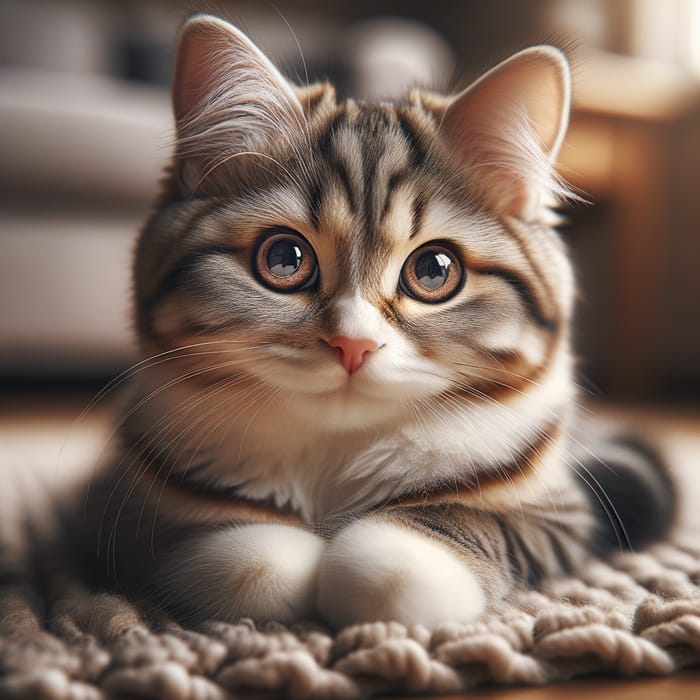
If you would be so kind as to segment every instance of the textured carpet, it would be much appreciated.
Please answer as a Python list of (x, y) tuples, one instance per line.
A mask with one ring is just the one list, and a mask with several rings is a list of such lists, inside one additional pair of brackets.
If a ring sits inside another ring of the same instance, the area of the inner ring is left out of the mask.
[[(350, 698), (392, 693), (442, 694), (465, 690), (484, 684), (539, 684), (596, 672), (625, 675), (667, 674), (684, 667), (700, 665), (700, 449), (700, 420), (682, 424), (675, 418), (662, 425), (655, 415), (649, 425), (664, 428), (672, 463), (682, 465), (681, 520), (673, 538), (642, 553), (622, 554), (608, 564), (589, 564), (578, 577), (546, 581), (540, 591), (523, 592), (483, 620), (470, 625), (446, 624), (431, 632), (421, 627), (407, 628), (396, 623), (359, 625), (334, 633), (314, 625), (287, 628), (272, 625), (257, 627), (248, 620), (233, 624), (210, 622), (196, 629), (183, 629), (172, 621), (144, 613), (117, 595), (94, 595), (68, 577), (51, 582), (49, 605), (19, 580), (0, 579), (0, 698), (88, 700), (109, 697), (140, 697), (199, 700), (235, 697)], [(90, 464), (101, 441), (96, 426), (65, 444), (66, 422), (43, 419), (39, 424), (13, 410), (10, 418), (0, 421), (0, 539), (11, 540), (20, 490), (30, 495), (35, 508), (42, 509), (36, 482), (29, 480), (19, 489), (29, 461), (45, 467), (41, 473), (42, 484), (60, 474), (61, 485), (70, 481), (67, 471), (56, 464)], [(646, 428), (641, 416), (634, 421)]]
[(76, 582), (66, 581), (41, 622), (36, 611), (37, 603), (24, 588), (7, 586), (0, 597), (0, 698), (92, 699), (126, 694), (171, 700), (200, 700), (232, 697), (353, 698), (389, 692), (437, 694), (466, 690), (488, 682), (502, 684), (538, 684), (594, 672), (665, 674), (700, 663), (700, 541), (659, 544), (645, 553), (619, 555), (612, 564), (591, 564), (581, 577), (547, 581), (541, 592), (524, 592), (501, 610), (472, 625), (446, 624), (431, 632), (420, 626), (408, 628), (396, 623), (376, 623), (349, 627), (336, 634), (312, 625), (292, 628), (270, 625), (259, 628), (245, 619), (234, 625), (211, 621), (196, 629), (185, 629), (166, 619), (149, 619), (124, 599), (111, 595), (91, 595)]

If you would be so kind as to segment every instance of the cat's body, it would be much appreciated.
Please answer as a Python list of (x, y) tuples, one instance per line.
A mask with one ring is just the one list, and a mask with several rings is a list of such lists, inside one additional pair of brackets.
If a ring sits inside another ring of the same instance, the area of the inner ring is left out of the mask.
[[(201, 16), (187, 23), (181, 36), (173, 91), (179, 143), (161, 202), (140, 237), (135, 264), (136, 323), (147, 362), (136, 368), (125, 406), (119, 453), (91, 485), (87, 514), (77, 530), (88, 567), (98, 579), (187, 615), (291, 621), (319, 615), (335, 625), (380, 618), (428, 624), (473, 620), (517, 585), (534, 584), (544, 575), (572, 570), (599, 549), (599, 529), (615, 527), (619, 514), (605, 498), (609, 467), (579, 462), (580, 450), (571, 436), (576, 400), (569, 335), (574, 290), (571, 269), (546, 207), (564, 192), (552, 169), (567, 124), (569, 98), (568, 71), (560, 52), (543, 46), (518, 54), (454, 99), (415, 91), (403, 105), (338, 102), (330, 85), (294, 91), (243, 34), (223, 22)], [(653, 460), (643, 459), (628, 480), (630, 494), (651, 493), (652, 537), (668, 525), (670, 491)]]

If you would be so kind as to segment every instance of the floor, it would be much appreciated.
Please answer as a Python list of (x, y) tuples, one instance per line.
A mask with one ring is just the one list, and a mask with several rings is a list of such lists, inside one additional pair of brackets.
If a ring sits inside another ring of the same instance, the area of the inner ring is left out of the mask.
[[(87, 472), (108, 441), (111, 430), (111, 412), (108, 402), (99, 402), (84, 411), (91, 398), (85, 395), (16, 395), (0, 397), (0, 527), (12, 517), (13, 506), (22, 499), (8, 500), (7, 495), (15, 493), (30, 493), (33, 502), (44, 489), (36, 489), (38, 484), (60, 491), (68, 487)], [(700, 698), (700, 669), (666, 678), (607, 679), (603, 678), (584, 679), (538, 688), (495, 688), (476, 691), (467, 696), (473, 700), (548, 700), (562, 697), (591, 700), (602, 696), (608, 700), (680, 700)], [(700, 408), (672, 409), (600, 406), (597, 410), (612, 421), (622, 418), (644, 432), (652, 431), (662, 436), (673, 459), (688, 466), (688, 478), (698, 480), (700, 476)], [(687, 503), (688, 511), (700, 518), (700, 509), (693, 503)]]
[(692, 671), (665, 678), (609, 679), (604, 678), (584, 679), (563, 683), (558, 683), (543, 687), (506, 689), (500, 688), (491, 688), (460, 696), (444, 696), (442, 700), (456, 700), (468, 697), (471, 700), (558, 700), (562, 698), (569, 700), (591, 700), (603, 698), (605, 700), (695, 700), (700, 697), (700, 671)]

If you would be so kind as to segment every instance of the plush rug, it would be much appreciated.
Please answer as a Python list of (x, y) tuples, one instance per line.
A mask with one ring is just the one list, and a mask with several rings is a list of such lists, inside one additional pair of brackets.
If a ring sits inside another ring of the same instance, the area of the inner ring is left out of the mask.
[(38, 599), (24, 587), (7, 585), (0, 596), (0, 698), (39, 698), (87, 700), (126, 694), (169, 700), (212, 700), (245, 695), (300, 698), (356, 698), (391, 692), (438, 694), (465, 690), (488, 682), (502, 684), (539, 684), (593, 672), (666, 674), (691, 665), (700, 665), (700, 544), (697, 540), (661, 544), (643, 553), (621, 554), (612, 563), (588, 565), (582, 577), (548, 580), (540, 592), (523, 592), (506, 606), (474, 625), (444, 624), (433, 631), (389, 622), (352, 626), (335, 633), (311, 624), (288, 628), (276, 625), (257, 626), (247, 619), (233, 625), (212, 621), (194, 629), (184, 629), (168, 618), (152, 618), (119, 596), (87, 593), (77, 581), (63, 580), (60, 592), (40, 619)]
[[(688, 666), (700, 666), (700, 540), (698, 523), (700, 496), (700, 431), (696, 421), (672, 445), (678, 448), (672, 459), (688, 468), (682, 478), (682, 510), (688, 515), (668, 540), (643, 552), (618, 554), (611, 562), (587, 564), (578, 577), (547, 580), (539, 591), (522, 592), (483, 620), (472, 624), (445, 624), (431, 631), (419, 626), (407, 628), (395, 622), (352, 626), (336, 633), (311, 623), (290, 628), (275, 625), (257, 626), (247, 619), (232, 625), (213, 621), (196, 628), (183, 628), (171, 620), (140, 609), (120, 596), (89, 593), (80, 582), (57, 570), (55, 580), (35, 592), (21, 576), (0, 578), (0, 698), (74, 700), (135, 696), (168, 700), (214, 700), (232, 697), (355, 698), (394, 693), (442, 694), (467, 690), (483, 684), (540, 684), (597, 672), (625, 675), (667, 674)], [(0, 496), (7, 496), (21, 473), (8, 467), (0, 471)], [(7, 465), (8, 445), (21, 433), (14, 423), (0, 432)], [(37, 440), (34, 432), (16, 450), (23, 465)], [(0, 510), (0, 536), (8, 537), (8, 498)], [(37, 503), (36, 489), (31, 487), (32, 503)]]

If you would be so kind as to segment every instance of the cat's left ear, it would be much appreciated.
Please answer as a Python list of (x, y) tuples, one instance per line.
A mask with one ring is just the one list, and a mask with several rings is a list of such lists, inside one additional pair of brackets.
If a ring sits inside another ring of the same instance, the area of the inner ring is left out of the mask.
[(441, 131), (461, 160), (473, 185), (488, 207), (500, 215), (531, 220), (559, 199), (569, 196), (569, 192), (555, 173), (554, 164), (567, 129), (570, 106), (570, 73), (567, 61), (559, 50), (549, 46), (537, 46), (520, 52), (498, 65), (446, 104), (442, 117)]
[[(290, 85), (262, 52), (236, 27), (220, 19), (206, 15), (199, 15), (189, 20), (179, 33), (174, 71), (172, 96), (177, 135), (176, 158), (186, 185), (193, 189), (226, 159), (231, 160), (242, 154), (252, 154), (264, 150), (280, 140), (291, 139), (304, 127), (305, 119), (302, 107)], [(238, 158), (235, 167), (245, 168), (245, 158)], [(229, 163), (229, 171), (235, 166)]]

